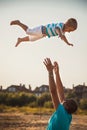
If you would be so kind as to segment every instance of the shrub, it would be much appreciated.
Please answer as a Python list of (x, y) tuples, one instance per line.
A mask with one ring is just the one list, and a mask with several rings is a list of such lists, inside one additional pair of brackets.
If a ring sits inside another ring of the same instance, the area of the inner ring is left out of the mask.
[(53, 108), (53, 104), (52, 101), (48, 101), (44, 103), (44, 107), (49, 108)]
[(87, 110), (87, 99), (81, 99), (80, 102), (80, 108), (84, 110)]
[(37, 103), (38, 101), (38, 106), (42, 106), (41, 107), (45, 105), (43, 104), (47, 101), (51, 101), (51, 99), (50, 95), (51, 94), (46, 93), (42, 94), (39, 98), (38, 96)]
[(34, 107), (38, 107), (38, 106), (37, 102), (31, 102), (30, 104), (29, 102), (29, 107), (36, 108)]

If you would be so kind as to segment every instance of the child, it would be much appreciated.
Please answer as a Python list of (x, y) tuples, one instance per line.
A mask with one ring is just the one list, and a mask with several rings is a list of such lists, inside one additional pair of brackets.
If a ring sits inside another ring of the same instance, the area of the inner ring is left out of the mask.
[(47, 36), (50, 38), (52, 36), (57, 36), (61, 38), (65, 43), (71, 46), (73, 46), (73, 44), (69, 43), (65, 35), (65, 32), (71, 32), (77, 29), (77, 23), (76, 19), (72, 18), (68, 19), (65, 23), (56, 23), (48, 24), (44, 26), (44, 25), (39, 26), (31, 29), (26, 25), (20, 22), (19, 20), (11, 21), (10, 25), (17, 25), (21, 27), (29, 36), (24, 37), (22, 38), (18, 38), (17, 42), (15, 46), (17, 47), (21, 42), (30, 41), (34, 41)]

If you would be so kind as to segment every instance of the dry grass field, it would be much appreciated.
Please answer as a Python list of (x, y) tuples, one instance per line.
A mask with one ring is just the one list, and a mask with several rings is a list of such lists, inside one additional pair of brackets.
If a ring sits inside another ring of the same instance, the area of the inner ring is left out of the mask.
[[(48, 120), (50, 116), (51, 115), (45, 115), (33, 114), (25, 113), (27, 114), (21, 113), (0, 113), (0, 130), (45, 130), (47, 125)], [(70, 130), (87, 130), (87, 115), (73, 115), (73, 119)]]

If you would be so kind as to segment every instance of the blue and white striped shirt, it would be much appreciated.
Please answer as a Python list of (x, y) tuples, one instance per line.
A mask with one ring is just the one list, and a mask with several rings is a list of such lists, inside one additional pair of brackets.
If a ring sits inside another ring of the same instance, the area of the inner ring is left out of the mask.
[(49, 38), (52, 36), (57, 36), (58, 35), (55, 28), (57, 27), (62, 31), (64, 24), (65, 23), (53, 23), (51, 24), (47, 24), (46, 27), (46, 33)]

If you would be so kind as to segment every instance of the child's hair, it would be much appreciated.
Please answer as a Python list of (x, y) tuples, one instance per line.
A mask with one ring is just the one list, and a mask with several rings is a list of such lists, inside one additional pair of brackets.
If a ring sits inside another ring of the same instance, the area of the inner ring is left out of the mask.
[(72, 27), (75, 31), (77, 28), (77, 20), (75, 18), (71, 18), (69, 19), (68, 19), (66, 23), (68, 24), (68, 26)]
[(70, 100), (67, 100), (63, 103), (64, 107), (69, 114), (71, 114), (77, 111), (78, 106), (77, 105), (76, 101), (72, 99), (68, 99)]

